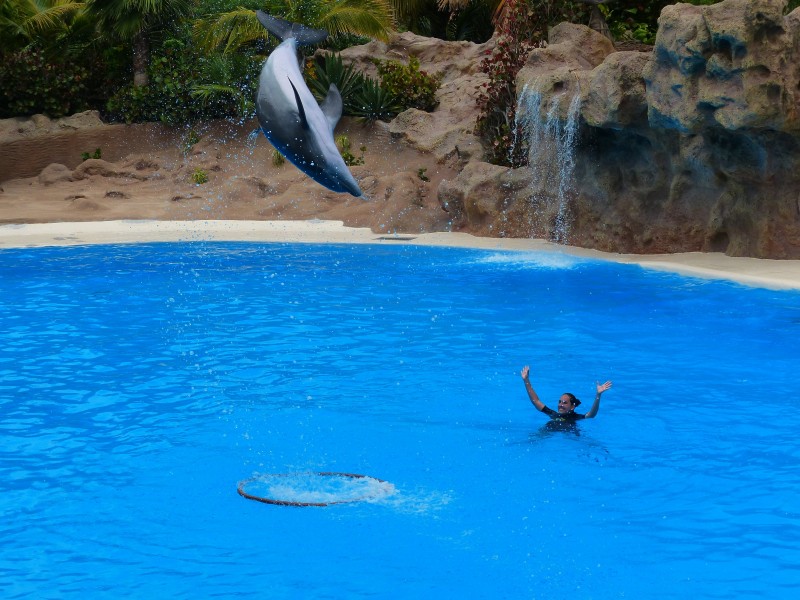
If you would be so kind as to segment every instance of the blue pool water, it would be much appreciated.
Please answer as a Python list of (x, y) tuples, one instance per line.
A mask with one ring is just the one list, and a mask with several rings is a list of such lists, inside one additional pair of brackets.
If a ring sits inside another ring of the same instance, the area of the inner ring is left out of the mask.
[[(3, 598), (110, 597), (407, 598), (793, 598), (800, 582), (800, 465), (797, 367), (800, 356), (800, 293), (754, 289), (553, 254), (511, 253), (398, 246), (281, 245), (187, 243), (5, 250), (0, 253), (0, 592)], [(365, 474), (391, 482), (395, 493), (373, 501), (316, 508), (273, 507), (238, 496), (237, 483), (259, 474), (339, 471)], [(518, 373), (528, 363), (539, 395), (552, 407), (563, 390), (591, 402), (595, 380), (614, 379), (597, 418), (580, 424), (578, 433), (545, 431), (546, 418), (530, 405)]]

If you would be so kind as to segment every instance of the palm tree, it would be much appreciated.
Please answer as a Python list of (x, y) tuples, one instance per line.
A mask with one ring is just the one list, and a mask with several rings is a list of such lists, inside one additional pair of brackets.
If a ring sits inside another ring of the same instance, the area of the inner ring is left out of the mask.
[[(385, 40), (393, 30), (393, 18), (390, 0), (267, 0), (266, 6), (260, 6), (265, 12), (293, 22), (327, 30), (331, 35), (354, 34)], [(257, 41), (267, 39), (267, 32), (257, 21), (254, 11), (241, 7), (235, 10), (218, 14), (195, 21), (195, 33), (197, 41), (208, 51), (215, 49), (231, 52)]]
[(8, 52), (18, 50), (36, 40), (51, 38), (56, 34), (66, 31), (72, 18), (81, 13), (85, 7), (85, 3), (72, 0), (6, 0), (0, 4), (0, 38), (2, 42), (0, 52)]
[(192, 0), (87, 0), (87, 10), (97, 17), (102, 35), (113, 39), (130, 40), (133, 46), (133, 56), (134, 86), (148, 86), (147, 68), (149, 64), (150, 44), (150, 36), (153, 29), (188, 13), (192, 6)]

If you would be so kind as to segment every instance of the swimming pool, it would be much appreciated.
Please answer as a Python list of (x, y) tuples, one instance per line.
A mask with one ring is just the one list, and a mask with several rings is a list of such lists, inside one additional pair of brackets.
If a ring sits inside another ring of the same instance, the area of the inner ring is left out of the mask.
[[(695, 279), (551, 253), (508, 253), (423, 247), (223, 243), (173, 243), (4, 250), (0, 254), (0, 517), (0, 589), (4, 598), (99, 596), (135, 597), (404, 598), (793, 598), (800, 578), (800, 448), (796, 374), (800, 348), (800, 295)], [(237, 483), (257, 474), (339, 470), (366, 474), (392, 483), (396, 493), (374, 501), (315, 508), (273, 507), (238, 496)], [(614, 379), (597, 419), (580, 424), (578, 433), (545, 431), (545, 419), (528, 402), (518, 371), (528, 363), (539, 395), (552, 406), (563, 390), (591, 402), (595, 380)]]

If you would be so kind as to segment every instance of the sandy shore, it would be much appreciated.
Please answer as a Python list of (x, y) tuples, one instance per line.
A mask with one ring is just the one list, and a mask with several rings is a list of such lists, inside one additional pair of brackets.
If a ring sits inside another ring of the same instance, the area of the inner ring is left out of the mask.
[(775, 289), (800, 289), (800, 261), (770, 260), (731, 257), (714, 253), (687, 253), (664, 255), (627, 255), (601, 252), (554, 244), (543, 240), (483, 238), (461, 233), (393, 234), (378, 234), (367, 228), (345, 227), (340, 220), (250, 221), (228, 220), (180, 221), (133, 220), (0, 225), (0, 249), (52, 246), (122, 243), (183, 241), (234, 241), (295, 243), (408, 244), (428, 246), (465, 247), (501, 251), (532, 251), (560, 253), (586, 258), (636, 264), (646, 267), (700, 277), (735, 281), (746, 285)]

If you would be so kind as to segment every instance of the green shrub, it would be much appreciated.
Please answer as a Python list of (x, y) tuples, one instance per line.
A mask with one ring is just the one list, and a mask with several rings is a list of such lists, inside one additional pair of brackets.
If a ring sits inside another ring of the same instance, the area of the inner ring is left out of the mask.
[(209, 181), (208, 173), (205, 170), (198, 167), (194, 171), (191, 176), (193, 182), (198, 185), (203, 184)]
[(600, 10), (604, 14), (612, 36), (616, 41), (635, 40), (647, 44), (654, 44), (657, 29), (657, 20), (663, 7), (668, 4), (673, 3), (669, 0), (658, 0), (651, 2), (640, 2), (636, 0), (619, 0), (613, 8), (605, 5), (600, 5)]
[(223, 54), (216, 52), (205, 57), (199, 62), (200, 68), (191, 87), (191, 96), (201, 102), (203, 111), (211, 116), (229, 116), (243, 121), (253, 117), (255, 110), (255, 97), (260, 65), (254, 57), (242, 54)]
[(128, 122), (160, 121), (172, 125), (188, 124), (203, 119), (229, 117), (246, 118), (254, 108), (250, 99), (254, 96), (253, 62), (225, 60), (217, 56), (203, 57), (183, 39), (170, 38), (153, 51), (148, 71), (150, 83), (146, 86), (128, 85), (122, 88), (108, 100), (107, 108), (112, 118)]
[(375, 61), (380, 78), (380, 83), (362, 74), (351, 64), (345, 65), (338, 54), (324, 54), (306, 67), (308, 85), (320, 101), (326, 97), (331, 83), (336, 85), (342, 97), (344, 115), (355, 116), (371, 121), (378, 120), (388, 120), (409, 107), (429, 111), (433, 110), (438, 104), (435, 95), (440, 85), (440, 77), (432, 76), (421, 70), (419, 60), (415, 57), (410, 57), (407, 65), (397, 61)]
[(350, 151), (351, 143), (347, 135), (341, 135), (336, 137), (335, 142), (346, 165), (351, 166), (363, 165), (365, 161), (364, 158), (364, 153), (366, 150), (366, 146), (361, 145), (361, 155), (357, 157)]
[(201, 137), (194, 129), (190, 129), (187, 134), (182, 143), (182, 153), (185, 155), (189, 153), (194, 145), (195, 145), (200, 141)]
[(199, 119), (202, 115), (202, 104), (193, 100), (191, 93), (199, 57), (194, 55), (181, 40), (169, 39), (153, 53), (148, 71), (149, 77), (149, 86), (135, 86), (131, 83), (117, 91), (108, 101), (107, 108), (112, 118), (130, 123), (135, 122), (158, 121), (173, 125), (188, 123)]
[(273, 166), (279, 167), (285, 164), (286, 160), (282, 153), (276, 149), (273, 149), (272, 154), (272, 162)]
[(324, 48), (335, 52), (340, 51), (353, 46), (363, 45), (371, 41), (370, 37), (354, 34), (338, 33), (340, 34), (331, 35), (324, 43)]
[(343, 114), (348, 115), (354, 114), (355, 102), (355, 95), (362, 90), (365, 77), (350, 64), (345, 65), (338, 54), (329, 53), (319, 57), (307, 69), (307, 82), (311, 90), (320, 101), (327, 96), (330, 85), (334, 83), (342, 96), (343, 106)]
[(407, 65), (397, 61), (375, 61), (381, 81), (381, 86), (396, 98), (403, 109), (414, 108), (429, 112), (433, 110), (438, 104), (436, 93), (440, 86), (441, 76), (433, 76), (424, 71), (420, 71), (420, 63), (418, 57), (410, 56)]
[(353, 115), (361, 118), (367, 121), (374, 121), (379, 120), (388, 121), (404, 109), (398, 99), (390, 92), (384, 88), (376, 81), (370, 78), (365, 78), (361, 89), (354, 94), (354, 102)]
[(85, 67), (66, 57), (47, 57), (44, 51), (33, 46), (24, 50), (4, 57), (0, 64), (0, 118), (19, 116), (28, 116), (39, 113), (45, 114), (52, 118), (58, 118), (88, 109), (91, 105), (89, 100), (90, 90), (87, 84), (91, 76)]
[(96, 148), (93, 153), (85, 152), (81, 153), (81, 157), (83, 161), (90, 159), (101, 159), (102, 153), (100, 148)]

